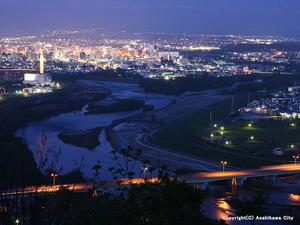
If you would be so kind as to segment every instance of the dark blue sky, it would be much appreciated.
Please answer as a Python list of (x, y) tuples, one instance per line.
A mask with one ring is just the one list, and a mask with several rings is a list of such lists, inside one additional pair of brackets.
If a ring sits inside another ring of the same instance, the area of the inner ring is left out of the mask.
[(0, 32), (8, 32), (20, 30), (27, 31), (40, 31), (48, 29), (65, 28), (90, 27), (93, 25), (97, 27), (103, 27), (124, 28), (130, 31), (171, 32), (180, 32), (212, 34), (256, 34), (267, 35), (271, 34), (278, 35), (300, 36), (300, 0), (0, 0)]

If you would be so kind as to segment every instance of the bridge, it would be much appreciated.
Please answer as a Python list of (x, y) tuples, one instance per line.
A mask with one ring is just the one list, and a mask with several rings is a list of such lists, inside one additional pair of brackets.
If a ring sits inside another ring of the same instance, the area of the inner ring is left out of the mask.
[[(103, 182), (101, 185), (93, 183), (84, 183), (72, 184), (50, 185), (45, 185), (25, 187), (24, 189), (17, 189), (13, 191), (8, 191), (0, 193), (0, 197), (10, 198), (14, 198), (17, 196), (22, 196), (29, 197), (36, 194), (41, 195), (45, 194), (47, 195), (55, 193), (62, 190), (65, 190), (78, 193), (82, 193), (86, 192), (103, 190), (105, 188), (111, 189), (119, 187), (119, 185), (125, 186), (145, 183), (145, 179), (143, 178), (135, 178), (131, 179), (125, 179), (117, 181), (111, 181)], [(159, 182), (161, 181), (157, 178), (149, 178), (146, 182), (155, 183)]]
[(237, 170), (233, 171), (215, 172), (203, 172), (182, 176), (179, 178), (190, 184), (196, 184), (200, 185), (201, 189), (205, 189), (208, 183), (214, 182), (221, 181), (231, 180), (233, 186), (239, 186), (243, 185), (244, 181), (250, 178), (254, 178), (265, 177), (274, 182), (277, 176), (284, 175), (293, 175), (300, 174), (300, 165), (296, 164), (285, 164), (283, 165), (267, 166), (259, 169), (249, 170)]
[[(264, 177), (268, 178), (273, 182), (275, 181), (277, 176), (284, 175), (293, 175), (300, 174), (300, 164), (286, 164), (282, 165), (268, 166), (258, 169), (250, 170), (236, 170), (220, 172), (202, 172), (186, 175), (179, 176), (178, 180), (194, 185), (202, 189), (206, 189), (208, 184), (213, 182), (231, 180), (232, 186), (242, 186), (245, 180), (249, 178), (255, 178)], [(39, 194), (49, 194), (57, 192), (63, 189), (75, 192), (88, 192), (88, 191), (101, 189), (100, 185), (97, 189), (97, 185), (90, 183), (84, 184), (75, 184), (53, 185), (44, 185), (36, 187), (28, 187), (22, 190), (18, 190), (11, 192), (4, 193), (0, 194), (0, 196), (4, 195), (7, 197), (12, 197), (19, 195), (27, 195), (29, 196), (36, 193)], [(141, 184), (147, 182), (154, 183), (161, 182), (157, 177), (146, 179), (142, 178), (124, 179), (117, 182), (105, 182), (105, 188), (112, 188), (116, 187), (120, 185)]]

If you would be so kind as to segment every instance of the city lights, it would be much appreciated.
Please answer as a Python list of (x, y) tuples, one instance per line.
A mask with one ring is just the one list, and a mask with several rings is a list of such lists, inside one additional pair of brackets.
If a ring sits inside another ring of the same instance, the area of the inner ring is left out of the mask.
[(261, 0), (243, 1), (173, 0), (157, 1), (117, 0), (75, 0), (48, 1), (28, 0), (0, 0), (0, 142), (0, 225), (112, 224), (117, 225), (153, 224), (166, 225), (231, 224), (300, 224), (300, 117), (300, 31), (299, 26), (300, 0)]

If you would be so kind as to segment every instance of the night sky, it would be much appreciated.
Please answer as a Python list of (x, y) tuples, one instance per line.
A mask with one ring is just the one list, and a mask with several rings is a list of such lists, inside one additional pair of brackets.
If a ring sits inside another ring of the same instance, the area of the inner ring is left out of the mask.
[(300, 0), (0, 0), (0, 33), (26, 31), (44, 31), (48, 29), (83, 28), (98, 27), (118, 29), (125, 29), (130, 31), (151, 32), (197, 33), (208, 34), (248, 34), (300, 36)]

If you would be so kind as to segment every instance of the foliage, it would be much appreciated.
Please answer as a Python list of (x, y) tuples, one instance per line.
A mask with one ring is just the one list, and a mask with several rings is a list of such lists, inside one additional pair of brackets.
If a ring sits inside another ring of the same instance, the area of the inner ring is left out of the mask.
[[(165, 179), (161, 183), (155, 184), (148, 183), (140, 185), (134, 186), (128, 191), (127, 196), (119, 195), (104, 195), (94, 198), (80, 198), (75, 200), (74, 207), (69, 208), (69, 215), (66, 219), (64, 224), (70, 224), (83, 225), (87, 224), (92, 225), (94, 224), (129, 225), (151, 224), (156, 225), (167, 225), (212, 224), (201, 215), (201, 204), (203, 199), (203, 195), (200, 191), (176, 180), (172, 181)], [(77, 207), (79, 203), (84, 207)]]

